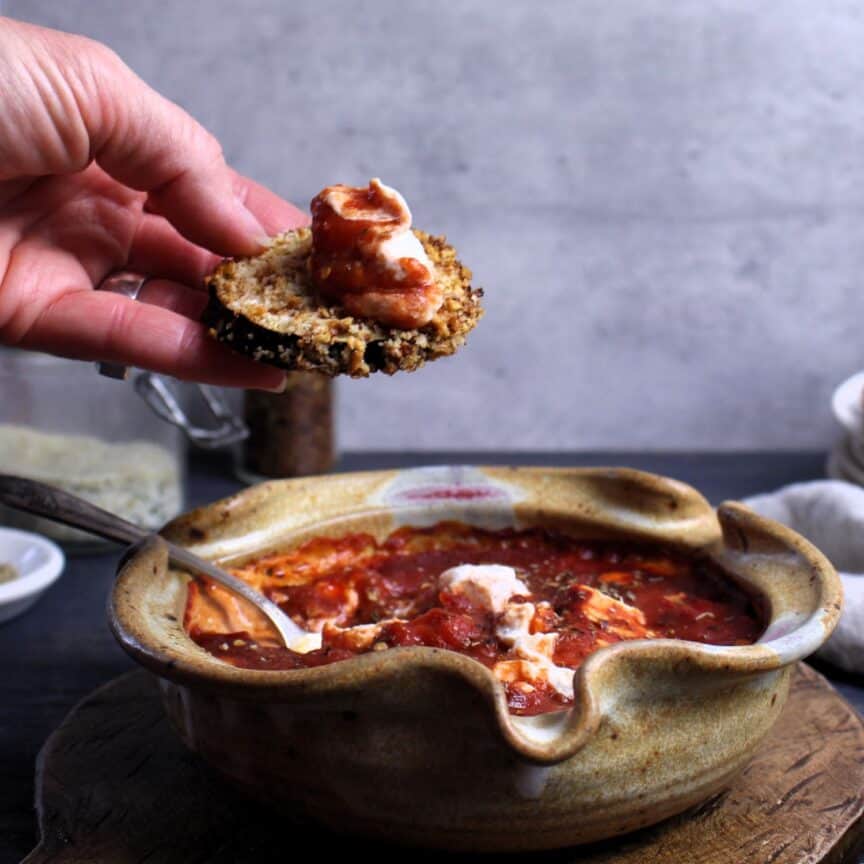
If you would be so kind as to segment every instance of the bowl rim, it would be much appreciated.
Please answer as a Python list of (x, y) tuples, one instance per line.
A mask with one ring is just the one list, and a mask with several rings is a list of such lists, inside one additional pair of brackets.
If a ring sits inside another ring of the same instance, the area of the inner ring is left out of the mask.
[(0, 584), (0, 606), (14, 603), (42, 592), (57, 580), (62, 573), (65, 565), (65, 556), (58, 545), (42, 535), (20, 529), (0, 526), (0, 560), (4, 554), (4, 547), (6, 538), (15, 538), (34, 548), (42, 550), (46, 556), (45, 560), (34, 569), (26, 572), (20, 572), (16, 578)]
[[(722, 563), (722, 553), (736, 550), (746, 555), (751, 545), (766, 537), (786, 554), (798, 556), (811, 571), (811, 582), (819, 581), (819, 602), (809, 616), (792, 621), (770, 619), (762, 638), (751, 646), (719, 646), (674, 639), (643, 639), (620, 642), (597, 650), (574, 672), (575, 701), (571, 708), (530, 718), (509, 714), (503, 686), (483, 664), (457, 652), (427, 647), (396, 648), (361, 655), (336, 663), (296, 670), (255, 670), (238, 668), (212, 658), (212, 662), (153, 638), (140, 611), (141, 575), (167, 566), (167, 550), (158, 537), (150, 538), (123, 557), (109, 602), (109, 625), (123, 648), (140, 663), (158, 675), (185, 686), (220, 692), (237, 698), (289, 703), (343, 689), (359, 680), (374, 684), (402, 667), (434, 669), (456, 675), (481, 693), (494, 712), (500, 731), (511, 746), (524, 757), (542, 763), (555, 763), (575, 753), (590, 737), (603, 717), (595, 682), (607, 666), (642, 661), (674, 662), (695, 670), (747, 676), (779, 670), (816, 650), (834, 630), (842, 605), (842, 586), (832, 566), (820, 551), (793, 530), (756, 514), (740, 502), (726, 501), (715, 510), (693, 487), (668, 478), (631, 469), (605, 468), (554, 468), (518, 469), (525, 472), (581, 475), (586, 478), (613, 475), (620, 480), (641, 482), (668, 492), (701, 509), (702, 517), (720, 525), (719, 552), (709, 555)], [(228, 509), (266, 490), (299, 484), (296, 480), (263, 483), (180, 517), (165, 527), (170, 529), (211, 508)], [(331, 475), (340, 478), (401, 473), (384, 471)], [(470, 466), (480, 471), (500, 470), (502, 466)]]

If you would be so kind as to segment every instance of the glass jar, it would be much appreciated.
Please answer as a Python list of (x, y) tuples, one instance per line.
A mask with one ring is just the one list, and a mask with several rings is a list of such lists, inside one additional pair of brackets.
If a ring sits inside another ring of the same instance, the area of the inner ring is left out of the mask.
[[(186, 441), (182, 431), (157, 416), (131, 383), (100, 377), (92, 364), (35, 353), (2, 348), (0, 358), (0, 472), (34, 478), (62, 488), (147, 529), (156, 529), (182, 511)], [(37, 531), (59, 541), (72, 551), (90, 550), (104, 543), (74, 529), (6, 508), (0, 511), (2, 523)]]

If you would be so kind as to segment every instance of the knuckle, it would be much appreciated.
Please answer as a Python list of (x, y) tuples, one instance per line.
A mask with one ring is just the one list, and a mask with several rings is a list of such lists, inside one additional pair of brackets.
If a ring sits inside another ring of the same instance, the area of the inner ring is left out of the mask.
[(36, 280), (22, 281), (16, 278), (15, 267), (9, 266), (0, 278), (0, 343), (12, 347), (23, 344), (34, 323), (42, 313), (45, 302), (40, 296)]
[(187, 358), (195, 356), (200, 348), (201, 330), (200, 326), (191, 321), (185, 324), (180, 333), (177, 344), (178, 360), (184, 360)]
[(121, 58), (112, 48), (94, 39), (80, 35), (70, 37), (73, 41), (72, 47), (75, 55), (88, 63), (98, 71), (103, 72), (115, 73), (119, 69), (129, 69)]
[(199, 137), (199, 146), (205, 158), (212, 163), (224, 163), (224, 153), (223, 148), (219, 140), (208, 130), (194, 121), (192, 121), (197, 128)]

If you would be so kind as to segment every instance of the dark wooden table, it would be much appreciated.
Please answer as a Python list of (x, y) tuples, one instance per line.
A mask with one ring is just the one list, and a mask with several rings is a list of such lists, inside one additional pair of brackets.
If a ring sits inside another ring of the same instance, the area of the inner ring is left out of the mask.
[[(34, 763), (41, 744), (77, 701), (100, 685), (133, 666), (111, 637), (106, 624), (105, 605), (119, 553), (70, 558), (63, 578), (25, 616), (0, 626), (0, 652), (6, 672), (0, 678), (0, 864), (19, 861), (35, 844), (35, 815), (32, 806)], [(704, 453), (550, 453), (546, 454), (408, 453), (345, 454), (338, 470), (363, 470), (414, 465), (450, 463), (544, 465), (626, 465), (672, 476), (697, 486), (713, 503), (772, 489), (787, 483), (824, 477), (824, 454), (811, 452), (718, 454)], [(224, 459), (195, 459), (189, 473), (189, 505), (197, 505), (228, 495), (240, 487)], [(864, 680), (819, 667), (851, 703), (864, 714)]]

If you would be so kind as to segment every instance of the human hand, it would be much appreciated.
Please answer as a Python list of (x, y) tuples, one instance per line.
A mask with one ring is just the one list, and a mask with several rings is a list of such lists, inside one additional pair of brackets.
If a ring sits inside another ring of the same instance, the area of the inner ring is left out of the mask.
[[(184, 111), (152, 90), (106, 47), (91, 40), (0, 18), (0, 342), (74, 358), (138, 366), (180, 378), (230, 386), (278, 388), (285, 374), (247, 359), (210, 339), (198, 319), (208, 299), (200, 283), (223, 255), (255, 254), (269, 235), (308, 222), (302, 211), (227, 167), (217, 141)], [(122, 268), (150, 276), (137, 301), (95, 288), (108, 274)]]

